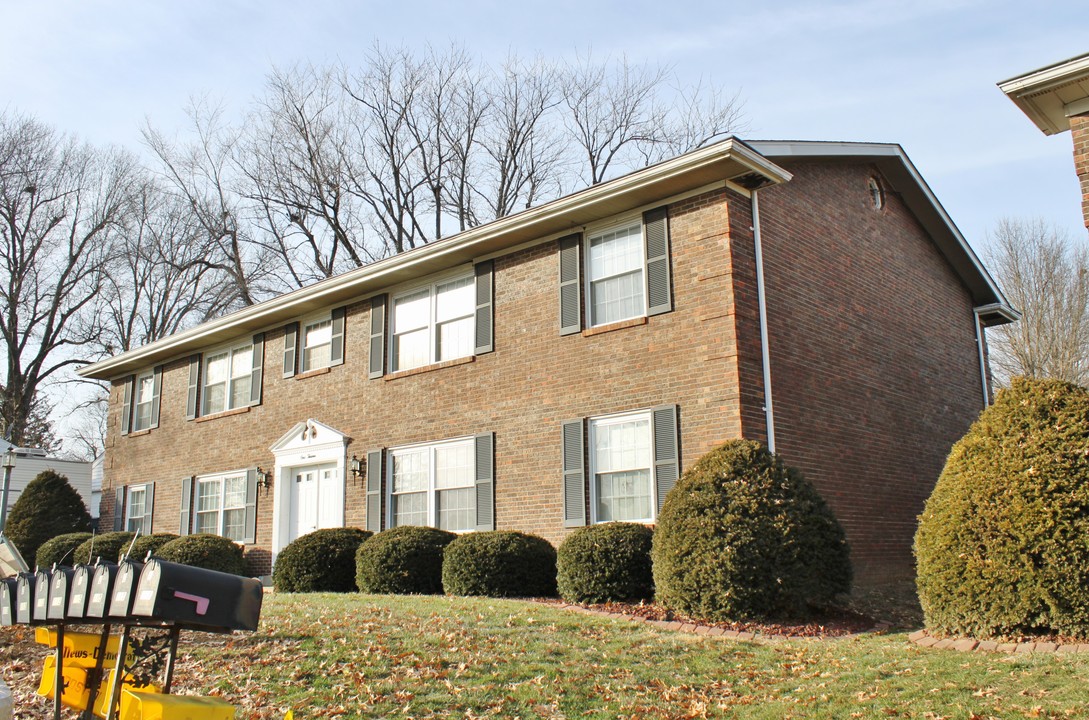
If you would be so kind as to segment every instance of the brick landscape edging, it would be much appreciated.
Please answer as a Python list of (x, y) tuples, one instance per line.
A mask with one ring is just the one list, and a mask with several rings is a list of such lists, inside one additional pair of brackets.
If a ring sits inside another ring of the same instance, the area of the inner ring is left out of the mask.
[[(674, 621), (657, 620), (636, 615), (594, 609), (575, 604), (559, 604), (560, 608), (585, 614), (628, 620), (634, 622), (641, 622), (661, 629), (710, 636), (717, 636), (746, 641), (794, 640), (809, 639), (815, 636), (802, 636), (771, 634), (751, 631), (740, 631), (720, 627)], [(888, 623), (881, 622), (869, 631), (838, 636), (835, 639), (845, 639), (869, 633), (878, 633), (886, 631), (892, 626)]]
[(987, 640), (981, 641), (971, 638), (938, 638), (931, 635), (924, 629), (911, 633), (908, 637), (909, 641), (921, 647), (940, 649), (951, 649), (963, 652), (975, 652), (1030, 653), (1089, 653), (1089, 643), (1068, 643), (1062, 644), (1051, 642), (1003, 642)]

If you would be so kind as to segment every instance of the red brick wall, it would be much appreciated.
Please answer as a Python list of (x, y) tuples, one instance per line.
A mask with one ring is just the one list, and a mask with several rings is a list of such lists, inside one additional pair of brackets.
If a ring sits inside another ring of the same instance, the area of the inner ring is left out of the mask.
[[(982, 409), (982, 394), (971, 298), (939, 252), (894, 193), (886, 187), (886, 207), (875, 212), (866, 183), (878, 171), (862, 164), (786, 164), (795, 177), (789, 184), (759, 191), (766, 285), (777, 452), (814, 482), (847, 530), (858, 581), (866, 583), (913, 574), (911, 545), (918, 515), (941, 470), (948, 451)], [(749, 323), (738, 344), (750, 348), (759, 346)]]
[[(679, 404), (682, 468), (722, 441), (741, 435), (729, 249), (727, 191), (722, 190), (681, 201), (670, 208), (674, 312), (648, 318), (645, 324), (587, 337), (558, 335), (557, 243), (549, 242), (495, 259), (495, 351), (464, 364), (389, 380), (367, 380), (369, 301), (347, 307), (345, 362), (327, 373), (302, 379), (282, 379), (282, 329), (266, 332), (263, 404), (241, 414), (198, 422), (184, 420), (188, 375), (187, 359), (169, 365), (163, 375), (160, 427), (139, 436), (119, 437), (120, 385), (113, 387), (103, 512), (104, 527), (112, 523), (113, 485), (157, 480), (154, 531), (177, 532), (181, 478), (257, 465), (271, 469), (274, 459), (268, 448), (297, 422), (312, 417), (352, 437), (348, 456), (376, 448), (495, 432), (497, 528), (535, 532), (556, 543), (563, 538), (560, 432), (563, 420), (670, 404)], [(273, 493), (259, 489), (257, 547), (267, 549), (271, 543)], [(348, 525), (364, 526), (364, 490), (349, 477), (346, 484), (346, 517)]]
[(1086, 226), (1089, 227), (1089, 115), (1081, 115), (1070, 118), (1070, 122), (1073, 144), (1075, 170), (1079, 178), (1082, 194), (1082, 204), (1083, 216)]

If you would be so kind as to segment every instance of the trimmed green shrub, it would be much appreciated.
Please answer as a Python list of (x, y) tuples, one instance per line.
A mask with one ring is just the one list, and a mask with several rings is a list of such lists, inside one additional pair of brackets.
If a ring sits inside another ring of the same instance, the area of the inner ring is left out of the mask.
[(449, 544), (445, 550), (442, 571), (443, 590), (451, 595), (476, 595), (492, 597), (537, 597), (554, 596), (556, 591), (556, 552), (552, 545), (540, 537), (513, 531), (489, 531), (463, 534)]
[(165, 544), (158, 549), (157, 557), (167, 561), (238, 575), (245, 575), (246, 569), (242, 546), (225, 537), (211, 534), (194, 534), (180, 537)]
[(139, 561), (144, 561), (148, 553), (156, 554), (162, 546), (178, 538), (178, 535), (171, 533), (154, 533), (147, 535), (142, 535), (138, 537), (131, 547), (131, 551), (129, 551), (129, 545), (124, 546), (118, 555), (118, 561), (128, 551), (132, 560)]
[(443, 591), (442, 571), (444, 550), (458, 536), (454, 533), (429, 527), (403, 526), (389, 529), (372, 536), (360, 545), (355, 556), (356, 570), (356, 583), (362, 592), (400, 594), (437, 594)]
[(82, 498), (65, 477), (52, 470), (45, 470), (28, 483), (8, 514), (4, 534), (18, 549), (27, 563), (35, 560), (40, 546), (48, 540), (59, 535), (80, 532), (89, 532), (92, 527), (90, 516)]
[(727, 443), (705, 455), (680, 478), (665, 500), (654, 535), (652, 557), (657, 598), (664, 606), (697, 618), (717, 621), (805, 614), (809, 605), (819, 605), (850, 589), (851, 570), (845, 533), (813, 486), (758, 442), (738, 440)]
[(38, 549), (35, 560), (36, 566), (42, 568), (50, 568), (56, 563), (72, 566), (76, 563), (73, 559), (74, 550), (91, 537), (91, 532), (76, 532), (63, 534), (52, 538), (43, 543)]
[(1008, 389), (1000, 390), (994, 400), (952, 450), (936, 486), (923, 511), (915, 540), (918, 591), (927, 626), (937, 631), (982, 637), (1056, 633), (1089, 638), (1089, 390), (1061, 381), (1016, 378)]
[(612, 522), (581, 528), (567, 537), (557, 550), (557, 583), (559, 595), (569, 602), (596, 603), (650, 599), (654, 592), (650, 552), (652, 545), (653, 530), (643, 525), (635, 523)]
[(320, 529), (300, 537), (290, 543), (278, 554), (273, 572), (273, 584), (279, 592), (351, 592), (355, 590), (355, 566), (356, 550), (373, 533), (356, 528), (334, 528), (330, 529)]
[(125, 531), (119, 531), (100, 534), (87, 540), (77, 547), (73, 554), (73, 560), (77, 563), (92, 563), (95, 559), (100, 557), (111, 562), (119, 556), (122, 551), (127, 550), (134, 537), (134, 533)]

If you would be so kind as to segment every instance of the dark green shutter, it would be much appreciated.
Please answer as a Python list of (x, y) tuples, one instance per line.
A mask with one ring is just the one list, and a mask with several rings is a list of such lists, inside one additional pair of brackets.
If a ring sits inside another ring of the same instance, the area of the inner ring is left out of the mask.
[(475, 326), (475, 355), (492, 352), (494, 348), (494, 326), (493, 303), (494, 269), (494, 261), (489, 260), (476, 264), (474, 268), (476, 297)]
[(385, 315), (387, 296), (383, 294), (371, 298), (370, 325), (369, 361), (368, 377), (372, 379), (381, 378), (385, 373)]
[(132, 412), (133, 396), (135, 381), (135, 376), (131, 376), (125, 380), (123, 391), (123, 396), (121, 426), (121, 434), (125, 435), (130, 432), (132, 421)]
[(257, 514), (256, 510), (257, 498), (257, 473), (256, 468), (249, 468), (246, 473), (246, 494), (245, 517), (245, 525), (244, 536), (242, 540), (243, 544), (254, 544), (256, 541), (256, 534)]
[(293, 377), (296, 373), (296, 355), (299, 326), (298, 321), (285, 326), (284, 337), (283, 372), (283, 378)]
[(157, 428), (159, 424), (161, 388), (162, 380), (162, 366), (158, 366), (153, 369), (153, 386), (152, 409), (149, 428)]
[(249, 405), (253, 406), (260, 405), (262, 400), (263, 365), (264, 355), (264, 337), (262, 332), (253, 336), (252, 343), (252, 356), (251, 383)]
[(382, 500), (382, 457), (384, 452), (380, 449), (367, 451), (366, 480), (366, 530), (377, 533), (382, 530), (382, 514), (381, 510)]
[(646, 281), (647, 315), (651, 316), (672, 311), (671, 279), (668, 220), (668, 207), (663, 207), (644, 213), (644, 234), (646, 254)]
[(562, 447), (564, 522), (564, 527), (577, 527), (586, 525), (586, 487), (584, 463), (584, 421), (580, 419), (563, 422), (562, 427)]
[(582, 328), (581, 317), (581, 271), (580, 256), (581, 234), (575, 234), (559, 239), (559, 284), (560, 306), (560, 335), (567, 335), (580, 332)]
[(344, 360), (344, 341), (346, 308), (342, 307), (333, 310), (331, 316), (331, 330), (330, 363), (331, 366), (343, 364)]
[[(124, 527), (124, 515), (125, 493), (125, 486), (115, 488), (115, 501), (114, 506), (113, 531), (121, 531)], [(93, 562), (93, 558), (90, 560)]]
[(189, 371), (188, 390), (186, 410), (186, 416), (187, 420), (194, 420), (198, 415), (198, 404), (200, 377), (201, 356), (199, 354), (191, 356), (189, 364)]
[(476, 507), (476, 531), (489, 531), (495, 529), (494, 497), (494, 437), (492, 432), (475, 436)]
[(145, 511), (142, 524), (142, 531), (145, 536), (153, 533), (152, 527), (154, 506), (155, 483), (150, 481), (145, 487)]
[(679, 476), (679, 431), (677, 406), (673, 405), (655, 407), (652, 413), (653, 419), (654, 473), (658, 512), (660, 512), (668, 493), (674, 486)]
[(193, 476), (182, 477), (181, 498), (180, 521), (179, 535), (184, 536), (189, 535), (191, 531), (191, 524), (190, 517), (192, 501), (192, 491), (194, 480)]

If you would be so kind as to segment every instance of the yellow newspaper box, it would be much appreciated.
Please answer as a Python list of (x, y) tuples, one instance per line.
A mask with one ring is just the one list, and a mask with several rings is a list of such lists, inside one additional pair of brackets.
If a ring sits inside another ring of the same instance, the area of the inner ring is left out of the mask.
[[(96, 633), (84, 633), (65, 631), (63, 641), (63, 665), (86, 668), (95, 668), (99, 650), (101, 635)], [(43, 626), (35, 627), (35, 639), (38, 643), (55, 649), (57, 635), (56, 631)], [(112, 668), (115, 663), (119, 644), (119, 636), (112, 635), (108, 638), (103, 666), (106, 669)]]
[(155, 694), (125, 689), (121, 695), (120, 720), (234, 720), (235, 708), (227, 702), (215, 697)]
[[(64, 664), (62, 669), (65, 685), (62, 691), (61, 702), (67, 707), (86, 711), (90, 693), (88, 682), (88, 668)], [(54, 698), (55, 672), (55, 656), (45, 657), (43, 671), (38, 690), (39, 695), (49, 698)], [(93, 712), (100, 717), (105, 717), (106, 696), (109, 690), (109, 673), (102, 678)], [(153, 685), (139, 689), (146, 693), (157, 693), (160, 689)], [(132, 687), (127, 680), (124, 687)]]

